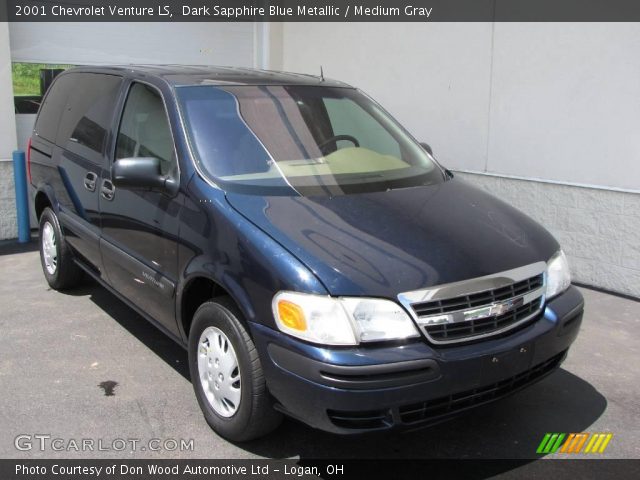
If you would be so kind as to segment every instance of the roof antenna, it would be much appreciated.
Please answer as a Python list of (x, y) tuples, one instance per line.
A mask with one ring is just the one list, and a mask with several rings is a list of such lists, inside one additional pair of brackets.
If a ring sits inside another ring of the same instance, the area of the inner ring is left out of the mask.
[(322, 82), (324, 82), (325, 79), (324, 78), (322, 65), (320, 65), (320, 77)]

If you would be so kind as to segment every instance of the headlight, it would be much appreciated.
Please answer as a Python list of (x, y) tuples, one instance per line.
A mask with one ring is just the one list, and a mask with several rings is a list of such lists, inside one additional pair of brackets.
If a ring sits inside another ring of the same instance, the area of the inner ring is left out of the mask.
[(566, 290), (570, 286), (571, 278), (568, 263), (564, 253), (561, 249), (547, 262), (546, 277), (547, 284), (546, 293), (546, 299), (548, 300), (556, 296)]
[(410, 338), (420, 336), (411, 319), (401, 307), (393, 301), (369, 298), (345, 297), (333, 297), (291, 292), (280, 292), (274, 296), (272, 306), (275, 319), (280, 330), (293, 336), (315, 343), (329, 345), (355, 345), (364, 342)]

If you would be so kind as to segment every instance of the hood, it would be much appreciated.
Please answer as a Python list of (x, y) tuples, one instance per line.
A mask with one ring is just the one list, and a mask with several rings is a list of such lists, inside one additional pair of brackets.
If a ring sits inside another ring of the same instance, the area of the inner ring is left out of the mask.
[(455, 178), (436, 185), (333, 197), (261, 196), (227, 193), (228, 202), (240, 213), (286, 248), (309, 268), (324, 284), (331, 295), (359, 295), (393, 298), (399, 293), (446, 283), (488, 275), (540, 261), (547, 261), (559, 248), (558, 243), (544, 228), (522, 213), (487, 193)]

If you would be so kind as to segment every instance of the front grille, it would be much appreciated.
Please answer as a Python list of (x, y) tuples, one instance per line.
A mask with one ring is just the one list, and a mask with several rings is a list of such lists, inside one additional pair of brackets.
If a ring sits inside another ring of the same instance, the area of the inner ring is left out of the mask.
[(530, 316), (534, 315), (540, 308), (540, 301), (534, 301), (521, 306), (505, 314), (476, 320), (472, 320), (449, 324), (443, 324), (429, 325), (422, 327), (430, 338), (439, 341), (448, 341), (462, 339), (505, 329), (512, 325), (516, 324)]
[(543, 284), (543, 273), (512, 284), (507, 286), (476, 293), (471, 294), (456, 298), (417, 303), (411, 306), (418, 317), (447, 313), (486, 305), (522, 295), (539, 289)]
[(529, 265), (505, 272), (458, 282), (436, 286), (426, 289), (401, 294), (397, 297), (408, 309), (428, 340), (435, 344), (442, 345), (477, 341), (492, 336), (502, 335), (514, 330), (518, 327), (522, 328), (535, 319), (542, 310), (544, 299), (545, 278), (544, 273), (547, 265), (543, 262)]
[(403, 423), (409, 424), (431, 420), (450, 415), (469, 408), (502, 398), (524, 387), (537, 381), (557, 368), (563, 360), (566, 350), (544, 362), (520, 374), (499, 382), (427, 401), (400, 407), (399, 414)]

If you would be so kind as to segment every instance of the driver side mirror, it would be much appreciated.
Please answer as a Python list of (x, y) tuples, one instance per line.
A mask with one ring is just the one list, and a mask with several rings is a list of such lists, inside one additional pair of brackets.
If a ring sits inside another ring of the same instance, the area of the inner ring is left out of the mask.
[(433, 156), (433, 152), (432, 149), (429, 144), (428, 144), (424, 142), (420, 142), (420, 144), (423, 148), (425, 150), (429, 153), (429, 155)]
[[(430, 145), (424, 142), (420, 142), (420, 144), (424, 150), (428, 152), (430, 154), (429, 155), (433, 156), (432, 147), (431, 149)], [(444, 169), (446, 175), (450, 178), (453, 178), (454, 176), (453, 172), (452, 172), (448, 169)]]
[(169, 177), (162, 175), (160, 161), (157, 157), (132, 157), (120, 159), (115, 161), (112, 167), (112, 182), (114, 186), (132, 189), (163, 189), (175, 194), (177, 185), (175, 181)]

